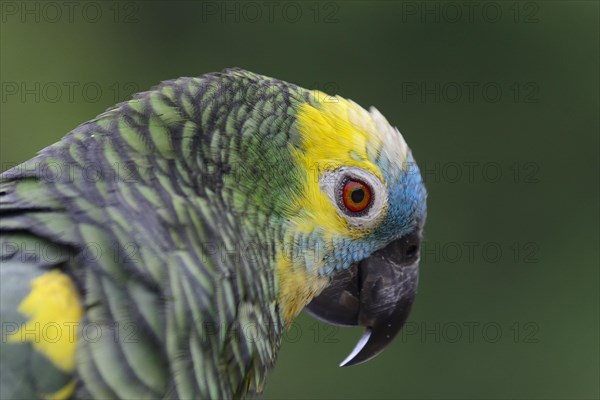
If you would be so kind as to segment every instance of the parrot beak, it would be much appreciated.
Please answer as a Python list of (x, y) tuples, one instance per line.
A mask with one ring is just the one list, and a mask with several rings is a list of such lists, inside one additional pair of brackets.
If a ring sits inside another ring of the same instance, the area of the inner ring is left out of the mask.
[(420, 229), (392, 242), (369, 257), (336, 274), (323, 292), (309, 303), (305, 309), (316, 318), (328, 323), (345, 326), (361, 325), (367, 328), (355, 348), (339, 366), (352, 366), (368, 361), (380, 353), (395, 337), (407, 319), (416, 294), (418, 282), (419, 247), (421, 236)]

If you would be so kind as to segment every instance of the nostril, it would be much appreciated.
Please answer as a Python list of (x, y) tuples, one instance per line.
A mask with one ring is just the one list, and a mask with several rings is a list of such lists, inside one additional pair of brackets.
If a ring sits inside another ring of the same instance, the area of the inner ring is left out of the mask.
[(405, 252), (407, 258), (414, 258), (417, 254), (419, 249), (418, 245), (412, 244), (414, 245), (409, 245), (406, 250), (406, 254)]

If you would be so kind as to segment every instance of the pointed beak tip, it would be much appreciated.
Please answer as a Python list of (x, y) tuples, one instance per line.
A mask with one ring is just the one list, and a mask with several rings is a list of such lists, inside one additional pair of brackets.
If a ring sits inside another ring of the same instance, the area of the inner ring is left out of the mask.
[(366, 328), (365, 332), (353, 350), (339, 365), (341, 367), (347, 367), (357, 365), (370, 359), (372, 357), (366, 358), (368, 359), (360, 360), (358, 356), (362, 351), (365, 347), (371, 337), (372, 331), (370, 328)]
[(415, 297), (418, 284), (418, 255), (406, 251), (412, 243), (418, 243), (419, 235), (411, 240), (404, 239), (392, 243), (361, 262), (338, 274), (323, 292), (307, 306), (307, 311), (314, 316), (328, 323), (345, 326), (362, 325), (365, 330), (352, 352), (338, 365), (341, 367), (354, 366), (368, 361), (380, 354), (392, 341), (401, 329), (408, 316)]

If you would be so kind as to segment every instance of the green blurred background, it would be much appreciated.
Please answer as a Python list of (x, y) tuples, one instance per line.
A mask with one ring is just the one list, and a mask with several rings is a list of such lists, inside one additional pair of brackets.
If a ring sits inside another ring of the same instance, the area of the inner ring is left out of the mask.
[(360, 329), (334, 329), (303, 315), (286, 336), (275, 371), (268, 378), (266, 398), (409, 398), (414, 399), (599, 398), (599, 3), (595, 1), (483, 2), (263, 2), (90, 2), (53, 3), (3, 1), (1, 31), (1, 169), (26, 160), (73, 128), (136, 91), (147, 89), (164, 79), (197, 75), (235, 66), (348, 97), (365, 106), (375, 105), (402, 131), (423, 171), (430, 195), (419, 295), (406, 329), (385, 353), (365, 365), (343, 369), (336, 367), (358, 340)]

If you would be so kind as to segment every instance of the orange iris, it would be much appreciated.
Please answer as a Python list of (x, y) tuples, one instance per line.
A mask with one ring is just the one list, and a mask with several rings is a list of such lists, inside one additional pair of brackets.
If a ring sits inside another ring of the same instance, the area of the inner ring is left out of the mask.
[(354, 180), (348, 180), (344, 186), (343, 191), (343, 202), (347, 209), (352, 212), (358, 212), (362, 211), (366, 209), (370, 203), (371, 199), (371, 194), (370, 189), (367, 185), (362, 182)]

